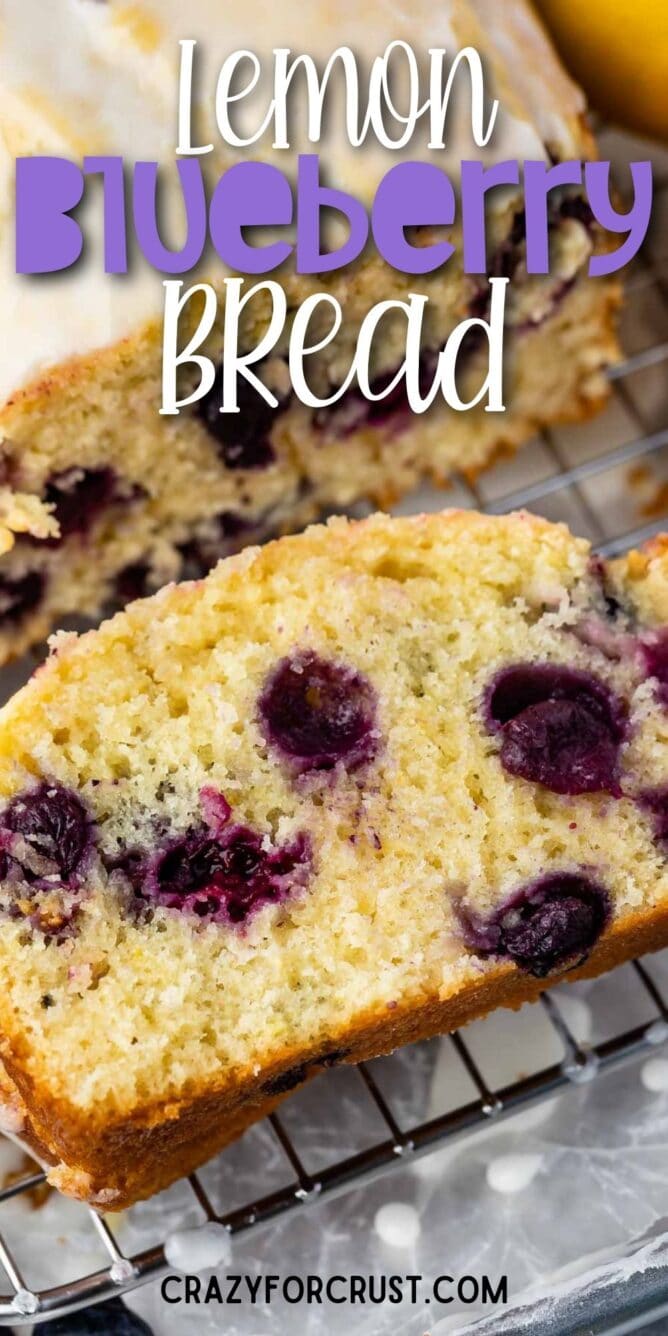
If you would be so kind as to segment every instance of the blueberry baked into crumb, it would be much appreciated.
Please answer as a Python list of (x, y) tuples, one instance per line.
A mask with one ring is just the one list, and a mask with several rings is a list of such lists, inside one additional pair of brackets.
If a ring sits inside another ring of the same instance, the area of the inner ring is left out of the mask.
[(607, 923), (610, 911), (607, 893), (592, 877), (583, 872), (552, 872), (514, 893), (487, 918), (463, 917), (463, 934), (466, 944), (476, 953), (508, 960), (539, 978), (585, 961)]
[(387, 1052), (403, 1041), (452, 1029), (498, 1005), (519, 1005), (556, 979), (595, 973), (668, 941), (668, 539), (606, 565), (563, 527), (523, 514), (503, 517), (449, 512), (406, 519), (337, 520), (229, 559), (202, 582), (165, 589), (82, 636), (56, 639), (50, 658), (0, 718), (0, 1024), (3, 1061), (24, 1110), (26, 1133), (50, 1164), (49, 1180), (72, 1195), (116, 1209), (188, 1172), (324, 1066)]
[(486, 710), (490, 727), (501, 737), (500, 761), (506, 772), (542, 785), (556, 793), (575, 795), (589, 792), (606, 791), (620, 797), (618, 770), (620, 749), (625, 733), (625, 706), (599, 678), (590, 673), (553, 663), (516, 664), (498, 673), (487, 691)]
[[(621, 292), (615, 276), (590, 277), (590, 260), (610, 247), (610, 238), (592, 215), (583, 185), (550, 189), (546, 221), (551, 269), (545, 276), (528, 273), (523, 190), (518, 186), (488, 194), (485, 273), (465, 273), (460, 212), (447, 230), (451, 259), (419, 277), (426, 308), (415, 368), (423, 395), (432, 388), (441, 351), (462, 321), (490, 318), (490, 278), (509, 279), (505, 304), (503, 413), (488, 412), (477, 398), (488, 368), (486, 328), (470, 326), (457, 358), (457, 390), (470, 412), (451, 410), (439, 390), (426, 413), (410, 413), (405, 382), (406, 326), (401, 310), (415, 287), (414, 277), (391, 266), (372, 245), (352, 264), (320, 274), (300, 273), (293, 255), (273, 274), (285, 297), (286, 319), (278, 338), (271, 338), (266, 290), (246, 302), (240, 326), (239, 354), (275, 399), (269, 404), (243, 372), (236, 377), (238, 412), (220, 412), (225, 375), (227, 273), (210, 252), (187, 282), (210, 281), (220, 299), (220, 316), (202, 348), (214, 379), (199, 386), (200, 366), (185, 360), (179, 382), (180, 413), (162, 413), (164, 289), (160, 275), (133, 261), (121, 282), (96, 262), (49, 286), (50, 316), (44, 319), (44, 287), (5, 267), (2, 305), (8, 332), (0, 365), (0, 663), (39, 643), (69, 615), (93, 617), (178, 579), (197, 578), (229, 554), (363, 503), (385, 508), (423, 482), (446, 483), (456, 470), (474, 476), (504, 453), (518, 449), (541, 427), (586, 418), (603, 406), (609, 392), (607, 368), (619, 356), (615, 320)], [(44, 43), (25, 42), (18, 15), (2, 29), (0, 154), (8, 161), (44, 153), (45, 142), (62, 158), (81, 163), (82, 132), (131, 165), (137, 159), (136, 107), (142, 107), (142, 160), (158, 162), (165, 191), (174, 154), (170, 106), (179, 71), (180, 7), (146, 0), (130, 5), (51, 0), (40, 9)], [(486, 93), (499, 102), (496, 130), (485, 152), (490, 166), (516, 159), (563, 165), (597, 157), (583, 94), (568, 76), (527, 0), (490, 5), (489, 0), (416, 0), (402, 14), (387, 0), (351, 7), (349, 38), (362, 73), (398, 38), (422, 50), (445, 48), (449, 67), (472, 33), (483, 63)], [(362, 146), (352, 147), (342, 132), (322, 138), (329, 185), (348, 191), (369, 211), (390, 159), (373, 150), (373, 125)], [(307, 381), (317, 402), (307, 405), (294, 391), (289, 364), (291, 334), (298, 309), (322, 290), (343, 310), (341, 328), (308, 356)], [(302, 50), (302, 6), (269, 6), (256, 0), (244, 6), (244, 42), (269, 69), (274, 48)], [(209, 196), (225, 167), (248, 159), (249, 147), (221, 162), (209, 95), (216, 79), (202, 78), (195, 112), (214, 151), (200, 158)], [(189, 0), (191, 27), (206, 33), (206, 60), (213, 72), (229, 54), (229, 25), (209, 0)], [(457, 164), (472, 157), (465, 74), (461, 115), (447, 115), (445, 160), (457, 194)], [(368, 398), (351, 370), (364, 320), (381, 302), (388, 304), (371, 349)], [(308, 18), (312, 57), (325, 63), (333, 51), (330, 5), (310, 0)], [(4, 173), (0, 202), (0, 243), (13, 255), (11, 173)], [(103, 252), (104, 210), (91, 209), (85, 227), (91, 255)], [(298, 145), (306, 128), (297, 115), (283, 159), (287, 176), (296, 176)], [(43, 50), (64, 44), (64, 56), (77, 77), (64, 79), (62, 63), (42, 60)], [(428, 160), (423, 118), (405, 153)], [(252, 148), (259, 161), (272, 158), (272, 128)], [(440, 228), (423, 227), (421, 242), (441, 245)], [(144, 9), (152, 40), (142, 41)], [(58, 106), (56, 127), (45, 109)], [(330, 108), (340, 121), (337, 96)]]
[(340, 765), (351, 771), (373, 757), (377, 743), (375, 724), (375, 694), (367, 678), (350, 668), (307, 651), (297, 653), (279, 663), (266, 680), (259, 702), (261, 727), (269, 745), (298, 772), (325, 771)]

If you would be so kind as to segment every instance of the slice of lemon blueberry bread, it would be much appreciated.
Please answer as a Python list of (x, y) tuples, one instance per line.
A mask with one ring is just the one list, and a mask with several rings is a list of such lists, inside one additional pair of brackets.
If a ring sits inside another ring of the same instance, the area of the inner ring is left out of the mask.
[[(174, 160), (179, 38), (197, 38), (203, 104), (211, 117), (218, 64), (237, 48), (256, 52), (267, 71), (275, 47), (308, 53), (324, 65), (343, 38), (368, 68), (392, 40), (412, 43), (421, 61), (430, 48), (445, 48), (449, 63), (464, 46), (478, 49), (484, 61), (488, 95), (501, 103), (485, 161), (583, 159), (595, 154), (582, 95), (566, 76), (533, 12), (524, 1), (417, 0), (403, 13), (388, 0), (312, 0), (305, 22), (303, 4), (247, 0), (236, 15), (215, 0), (191, 0), (185, 22), (182, 0), (107, 0), (0, 0), (0, 328), (4, 334), (0, 378), (0, 659), (22, 652), (71, 612), (97, 615), (103, 605), (132, 598), (184, 573), (198, 574), (232, 550), (366, 500), (383, 507), (425, 477), (444, 483), (454, 468), (477, 472), (502, 448), (515, 449), (541, 425), (588, 415), (606, 396), (605, 366), (617, 356), (613, 317), (619, 294), (614, 280), (588, 278), (590, 255), (607, 244), (578, 186), (550, 194), (550, 273), (543, 278), (527, 274), (523, 195), (515, 187), (489, 192), (488, 275), (510, 279), (506, 303), (505, 412), (448, 410), (441, 398), (422, 416), (410, 414), (402, 380), (387, 398), (370, 403), (353, 383), (345, 397), (325, 408), (306, 408), (292, 392), (287, 362), (290, 323), (304, 299), (319, 291), (339, 301), (344, 316), (340, 334), (309, 358), (308, 382), (321, 401), (329, 400), (346, 381), (362, 321), (376, 302), (406, 299), (416, 288), (428, 298), (421, 350), (423, 393), (431, 385), (440, 349), (461, 320), (489, 314), (489, 277), (462, 272), (460, 225), (447, 229), (455, 253), (445, 266), (416, 280), (368, 250), (354, 265), (323, 275), (298, 274), (291, 259), (273, 277), (285, 287), (289, 319), (273, 350), (255, 370), (276, 395), (273, 409), (245, 380), (239, 379), (239, 414), (221, 413), (224, 271), (205, 270), (221, 293), (221, 315), (206, 347), (218, 372), (209, 394), (174, 416), (161, 416), (163, 275), (134, 260), (131, 275), (104, 275), (102, 226), (104, 213), (95, 180), (88, 178), (83, 209), (87, 259), (70, 273), (34, 278), (15, 274), (14, 159), (27, 155), (123, 155), (126, 160)], [(339, 98), (321, 149), (328, 180), (370, 207), (377, 185), (399, 156), (372, 140), (353, 150), (343, 134)], [(432, 160), (458, 182), (460, 161), (480, 154), (470, 132), (466, 65), (461, 66), (461, 110), (448, 118), (445, 150), (429, 154), (422, 125), (404, 156)], [(371, 385), (377, 396), (393, 382), (405, 358), (405, 320), (386, 320), (372, 350)], [(461, 397), (472, 400), (484, 377), (486, 340), (479, 326), (470, 332), (459, 360)], [(215, 144), (216, 154), (199, 159), (212, 180), (240, 158), (208, 124), (203, 142)], [(293, 174), (299, 143), (275, 152), (271, 132), (246, 152)], [(244, 351), (256, 347), (268, 324), (267, 303), (253, 299), (242, 334)], [(305, 87), (295, 79), (294, 132), (305, 137)], [(199, 372), (186, 368), (182, 396), (194, 391)]]
[(56, 636), (52, 655), (0, 716), (0, 1024), (3, 1059), (59, 1187), (101, 1203), (120, 1205), (159, 1188), (209, 1155), (275, 1099), (325, 1065), (362, 1058), (455, 1026), (500, 1004), (517, 1005), (565, 973), (596, 972), (668, 940), (668, 545), (664, 540), (607, 566), (564, 528), (524, 514), (500, 518), (448, 512), (405, 519), (338, 520), (227, 559), (202, 582), (169, 586), (83, 636)]

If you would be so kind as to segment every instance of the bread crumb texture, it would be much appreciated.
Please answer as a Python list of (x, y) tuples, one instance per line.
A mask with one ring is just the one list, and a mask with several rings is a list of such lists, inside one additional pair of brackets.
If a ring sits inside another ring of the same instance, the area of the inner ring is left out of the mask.
[[(499, 965), (499, 912), (525, 888), (548, 876), (582, 876), (603, 890), (605, 927), (665, 903), (668, 881), (656, 816), (641, 796), (668, 781), (668, 713), (642, 650), (668, 613), (665, 547), (604, 567), (565, 529), (524, 514), (499, 518), (447, 512), (403, 519), (338, 520), (227, 559), (204, 581), (166, 587), (85, 635), (56, 638), (50, 658), (0, 715), (0, 845), (4, 867), (0, 927), (0, 1016), (5, 1058), (24, 1091), (77, 1111), (94, 1128), (150, 1107), (254, 1080), (283, 1053), (339, 1051), (364, 1018), (446, 999)], [(597, 791), (563, 792), (523, 775), (509, 739), (491, 717), (490, 685), (512, 665), (552, 665), (592, 676), (619, 706), (612, 779)], [(316, 737), (309, 726), (324, 701), (334, 701), (335, 723)], [(260, 889), (252, 904), (219, 893), (247, 877)], [(34, 795), (64, 799), (46, 823)], [(520, 969), (519, 956), (505, 952), (504, 969)], [(87, 825), (79, 829), (71, 813), (84, 810)], [(300, 697), (300, 674), (312, 675)]]

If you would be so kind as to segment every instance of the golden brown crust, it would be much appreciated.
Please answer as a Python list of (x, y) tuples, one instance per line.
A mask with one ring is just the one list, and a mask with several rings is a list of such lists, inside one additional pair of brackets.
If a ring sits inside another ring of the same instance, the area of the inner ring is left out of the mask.
[(44, 372), (16, 390), (0, 408), (0, 429), (11, 432), (13, 422), (18, 420), (18, 415), (45, 409), (53, 396), (77, 386), (82, 379), (89, 379), (97, 374), (115, 371), (119, 363), (125, 361), (131, 366), (143, 346), (151, 346), (159, 350), (162, 336), (160, 320), (155, 319), (146, 322), (141, 328), (117, 342), (86, 353), (75, 355)]
[[(123, 1201), (115, 1188), (97, 1187), (88, 1171), (59, 1162), (57, 1155), (37, 1133), (16, 1087), (4, 1069), (0, 1066), (0, 1129), (14, 1138), (47, 1170), (47, 1181), (64, 1193), (107, 1209), (121, 1209), (130, 1203), (131, 1198)], [(162, 1177), (156, 1176), (156, 1183), (163, 1181), (166, 1173), (170, 1181), (186, 1176), (234, 1140), (238, 1139), (256, 1122), (269, 1116), (285, 1098), (285, 1094), (277, 1094), (260, 1102), (250, 1104), (248, 1108), (226, 1120), (224, 1129), (218, 1127), (209, 1142), (205, 1139), (180, 1148), (169, 1145), (165, 1150), (161, 1170)], [(133, 1176), (120, 1166), (129, 1188)]]
[(274, 1109), (288, 1093), (334, 1062), (333, 1051), (338, 1050), (337, 1060), (352, 1064), (391, 1052), (403, 1045), (454, 1031), (500, 1007), (517, 1009), (556, 983), (594, 977), (638, 956), (668, 946), (668, 903), (653, 910), (629, 913), (611, 925), (583, 964), (569, 973), (538, 979), (509, 964), (488, 967), (450, 997), (427, 996), (412, 1004), (403, 1003), (381, 1015), (374, 1013), (360, 1018), (354, 1029), (330, 1034), (326, 1048), (292, 1050), (241, 1086), (212, 1094), (210, 1090), (169, 1105), (160, 1102), (109, 1128), (104, 1136), (91, 1137), (89, 1122), (57, 1103), (32, 1105), (22, 1069), (9, 1060), (7, 1065), (31, 1108), (20, 1135), (41, 1159), (53, 1164), (48, 1180), (62, 1192), (117, 1211), (158, 1191), (200, 1166)]

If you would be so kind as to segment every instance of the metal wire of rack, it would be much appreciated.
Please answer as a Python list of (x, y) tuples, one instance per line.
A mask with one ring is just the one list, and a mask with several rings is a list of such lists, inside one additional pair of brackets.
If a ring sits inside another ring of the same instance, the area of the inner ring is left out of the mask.
[[(186, 1181), (202, 1223), (219, 1223), (232, 1234), (240, 1234), (297, 1208), (370, 1181), (406, 1159), (424, 1154), (493, 1121), (498, 1122), (572, 1085), (591, 1080), (598, 1074), (668, 1042), (668, 1004), (641, 960), (632, 965), (654, 1012), (653, 1019), (588, 1048), (580, 1045), (549, 992), (540, 998), (545, 1015), (562, 1048), (563, 1060), (501, 1088), (491, 1088), (460, 1032), (449, 1035), (450, 1044), (477, 1091), (477, 1098), (444, 1114), (402, 1130), (388, 1100), (375, 1079), (371, 1065), (363, 1063), (354, 1069), (358, 1079), (360, 1099), (370, 1100), (383, 1123), (387, 1135), (371, 1146), (314, 1174), (308, 1172), (282, 1117), (273, 1113), (267, 1121), (293, 1176), (285, 1186), (228, 1212), (217, 1211), (198, 1172)], [(163, 1243), (129, 1256), (122, 1250), (111, 1224), (94, 1210), (81, 1205), (82, 1224), (86, 1216), (108, 1255), (108, 1266), (64, 1284), (40, 1291), (31, 1290), (4, 1236), (0, 1233), (0, 1261), (13, 1292), (0, 1296), (0, 1317), (15, 1324), (38, 1323), (126, 1292), (169, 1271)], [(0, 1204), (43, 1186), (46, 1176), (38, 1168), (0, 1189)]]
[[(273, 1113), (267, 1121), (289, 1171), (289, 1182), (230, 1211), (217, 1210), (199, 1172), (188, 1179), (188, 1191), (202, 1223), (215, 1222), (237, 1235), (294, 1210), (367, 1182), (397, 1165), (525, 1108), (668, 1041), (668, 1002), (645, 965), (636, 960), (632, 967), (652, 1011), (652, 1019), (587, 1048), (579, 1044), (549, 991), (539, 1001), (563, 1054), (561, 1061), (498, 1089), (489, 1083), (460, 1032), (448, 1037), (456, 1060), (463, 1066), (477, 1093), (475, 1099), (439, 1116), (403, 1128), (374, 1074), (374, 1064), (363, 1063), (355, 1069), (360, 1099), (370, 1102), (383, 1124), (385, 1134), (372, 1145), (315, 1173), (309, 1173), (283, 1117)], [(597, 550), (607, 556), (616, 554), (666, 528), (668, 503), (643, 521), (612, 534), (588, 485), (618, 470), (664, 462), (668, 480), (668, 377), (658, 425), (649, 426), (640, 395), (631, 388), (633, 380), (652, 370), (668, 373), (668, 253), (640, 260), (627, 288), (628, 297), (649, 288), (660, 305), (659, 324), (651, 340), (609, 371), (615, 401), (635, 428), (629, 440), (570, 465), (558, 433), (545, 430), (539, 439), (543, 475), (536, 481), (506, 488), (491, 497), (483, 480), (478, 485), (461, 478), (458, 484), (461, 502), (494, 514), (525, 506), (555, 516), (554, 503), (573, 502)], [(82, 1203), (81, 1218), (96, 1235), (108, 1259), (104, 1267), (57, 1286), (39, 1288), (21, 1269), (4, 1234), (0, 1231), (0, 1263), (8, 1284), (0, 1283), (0, 1319), (16, 1326), (35, 1324), (126, 1292), (169, 1271), (163, 1242), (130, 1255), (121, 1248), (113, 1223)], [(39, 1165), (0, 1187), (0, 1205), (40, 1189), (46, 1180)], [(656, 185), (668, 207), (668, 175)], [(529, 448), (522, 452), (522, 471), (525, 475)], [(663, 497), (660, 476), (655, 479), (658, 496)]]

